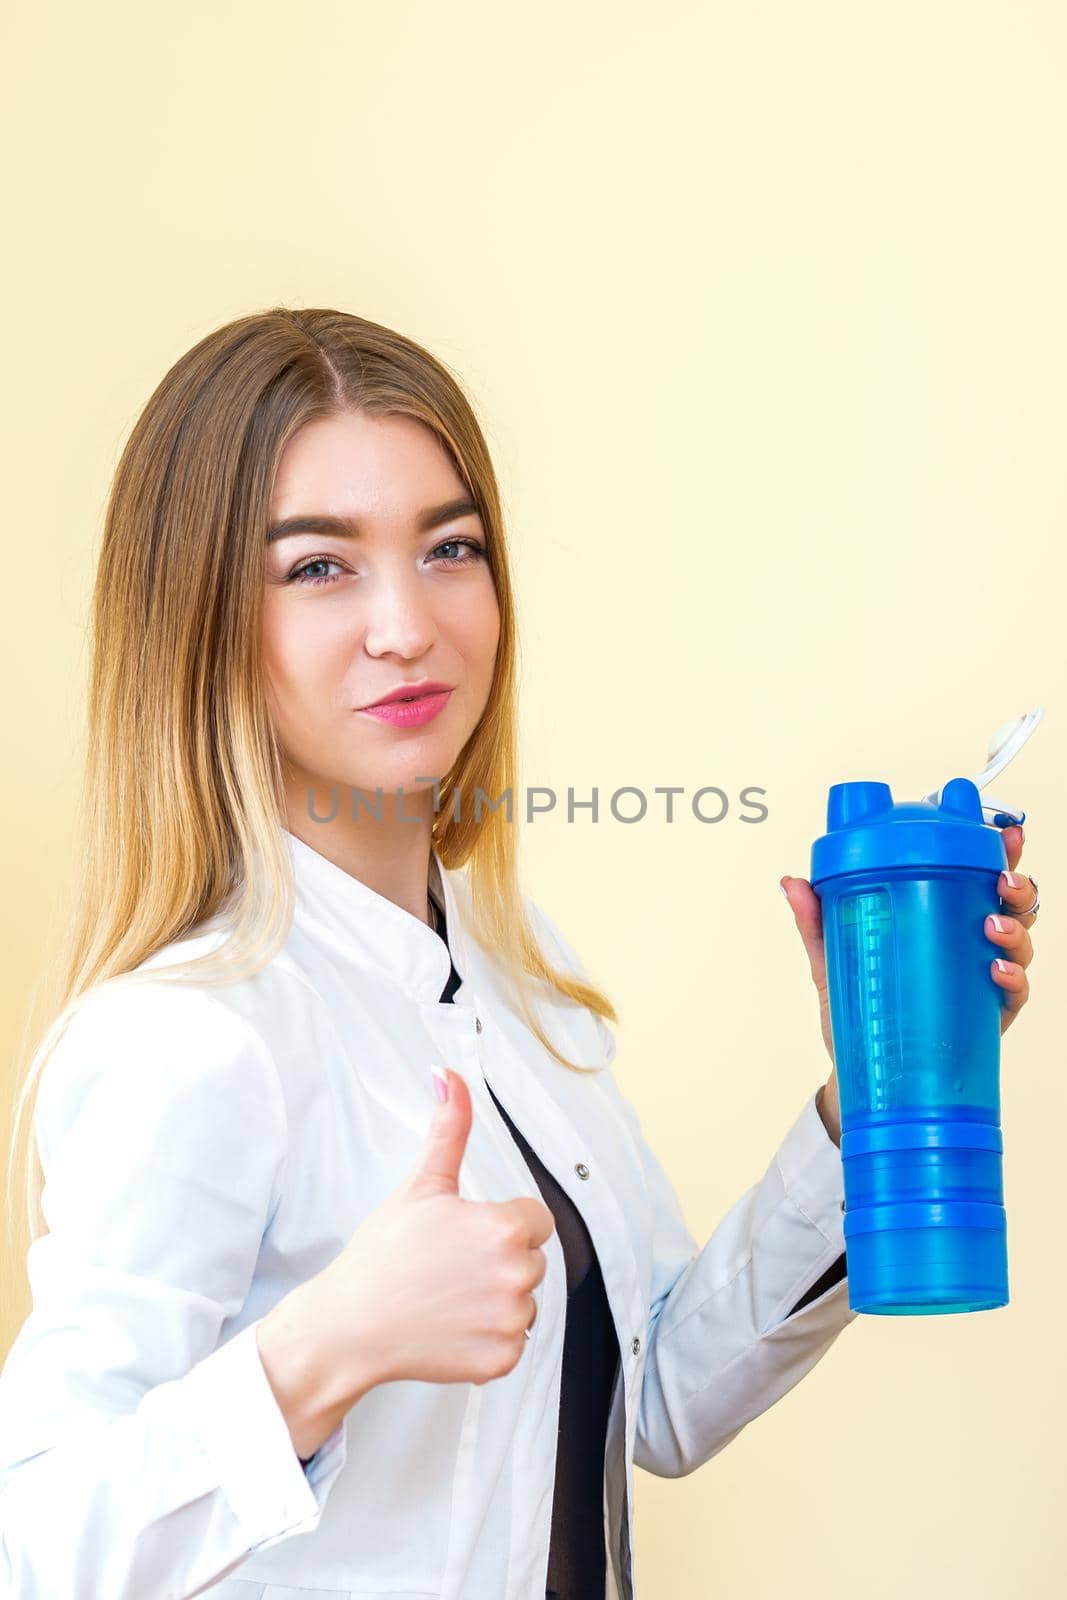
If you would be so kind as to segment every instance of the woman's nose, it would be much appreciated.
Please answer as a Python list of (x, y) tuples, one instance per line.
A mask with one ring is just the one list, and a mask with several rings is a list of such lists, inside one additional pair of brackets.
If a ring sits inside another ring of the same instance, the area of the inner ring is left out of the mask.
[(436, 626), (429, 598), (421, 587), (418, 574), (379, 575), (368, 594), (368, 607), (365, 640), (366, 649), (372, 654), (392, 653), (413, 657), (423, 654), (435, 638)]

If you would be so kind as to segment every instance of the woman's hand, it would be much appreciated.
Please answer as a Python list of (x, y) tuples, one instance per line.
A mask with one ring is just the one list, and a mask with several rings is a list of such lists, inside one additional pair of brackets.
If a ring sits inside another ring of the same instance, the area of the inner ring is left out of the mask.
[[(1034, 953), (1029, 930), (1037, 918), (1025, 910), (1033, 904), (1035, 892), (1028, 876), (1015, 872), (1023, 849), (1023, 828), (1014, 824), (1003, 832), (1008, 868), (999, 878), (999, 895), (1005, 910), (986, 919), (986, 936), (1001, 954), (990, 959), (992, 980), (1003, 990), (1001, 1033), (1011, 1024), (1029, 998), (1029, 982), (1025, 973)], [(832, 1065), (834, 1061), (820, 901), (807, 879), (785, 876), (780, 885), (793, 911), (797, 927), (808, 955), (811, 974), (819, 999), (821, 1032)], [(824, 1122), (835, 1143), (840, 1143), (840, 1120), (836, 1069), (834, 1065), (817, 1103)], [(1003, 969), (997, 964), (998, 959), (1007, 963)]]
[(477, 1201), (459, 1196), (460, 1169), (473, 1121), (471, 1093), (462, 1075), (447, 1071), (448, 1100), (435, 1108), (415, 1169), (360, 1224), (337, 1256), (284, 1297), (261, 1319), (257, 1334), (258, 1351), (300, 1458), (310, 1458), (357, 1400), (372, 1387), (396, 1380), (482, 1384), (507, 1374), (519, 1361), (538, 1308), (533, 1292), (547, 1272), (544, 1244), (555, 1231), (554, 1213), (540, 1200), (523, 1194), (507, 1201)]

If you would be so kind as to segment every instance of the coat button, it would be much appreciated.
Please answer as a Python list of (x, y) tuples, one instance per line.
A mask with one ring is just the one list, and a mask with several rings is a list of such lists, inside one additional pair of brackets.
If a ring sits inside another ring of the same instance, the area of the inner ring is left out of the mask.
[(636, 1355), (639, 1353), (641, 1346), (641, 1342), (639, 1337), (635, 1336), (632, 1340), (631, 1347), (632, 1353)]
[(483, 1030), (483, 1026), (481, 1020), (478, 1016), (475, 1016), (475, 1022), (476, 1032), (480, 1034)]
[(578, 1176), (584, 1180), (589, 1178), (589, 1168), (583, 1163), (580, 1162), (575, 1164), (575, 1170)]

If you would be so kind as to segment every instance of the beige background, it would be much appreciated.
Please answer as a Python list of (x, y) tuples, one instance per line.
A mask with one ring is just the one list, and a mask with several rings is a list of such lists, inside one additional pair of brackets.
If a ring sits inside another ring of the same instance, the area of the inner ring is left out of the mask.
[[(1023, 861), (1043, 887), (1031, 1002), (1005, 1039), (1002, 1095), (1012, 1303), (994, 1315), (856, 1320), (811, 1375), (703, 1469), (679, 1482), (639, 1474), (637, 1553), (644, 1596), (784, 1596), (1048, 1597), (1060, 1594), (1066, 1565), (1063, 1156), (1067, 1108), (1062, 1037), (1065, 519), (1067, 13), (1059, 3), (596, 3), (213, 4), (105, 3), (11, 10), (1, 129), (5, 250), (4, 883), (3, 1041), (11, 1043), (44, 959), (46, 923), (64, 882), (81, 731), (85, 609), (108, 478), (132, 419), (168, 364), (213, 325), (271, 302), (341, 306), (412, 333), (460, 372), (486, 425), (509, 509), (525, 644), (523, 782), (556, 788), (561, 809), (524, 832), (524, 874), (620, 1005), (618, 1071), (701, 1239), (766, 1165), (806, 1097), (828, 1074), (805, 955), (776, 880), (806, 873), (830, 783), (884, 778), (903, 799), (979, 769), (992, 730), (1035, 704), (1047, 717), (994, 795), (1031, 812)], [(733, 809), (720, 825), (664, 820), (655, 785), (723, 786)], [(606, 802), (620, 784), (641, 786), (653, 801), (642, 824), (616, 823)], [(28, 1309), (20, 1267), (5, 1274), (2, 1350)], [(601, 821), (565, 821), (566, 787), (601, 790)], [(765, 788), (766, 822), (737, 821), (744, 785)]]

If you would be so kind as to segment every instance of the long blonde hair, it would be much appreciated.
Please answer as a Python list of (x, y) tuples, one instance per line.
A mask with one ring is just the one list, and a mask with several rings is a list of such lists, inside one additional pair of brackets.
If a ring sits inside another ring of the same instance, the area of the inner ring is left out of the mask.
[[(500, 494), (483, 432), (456, 378), (428, 350), (385, 327), (339, 310), (276, 307), (237, 319), (208, 334), (173, 365), (143, 408), (122, 453), (109, 495), (91, 605), (87, 743), (70, 914), (56, 959), (48, 967), (50, 1023), (22, 1075), (12, 1131), (7, 1191), (9, 1220), (14, 1236), (13, 1175), (25, 1165), (24, 1228), (32, 1239), (45, 1230), (39, 1204), (44, 1179), (34, 1141), (18, 1137), (28, 1097), (78, 1000), (102, 981), (164, 980), (216, 984), (238, 981), (259, 971), (284, 943), (292, 913), (292, 880), (279, 825), (286, 819), (281, 755), (268, 714), (258, 646), (264, 546), (273, 481), (284, 446), (307, 421), (350, 409), (415, 418), (434, 430), (480, 510), (500, 612), (500, 632), (491, 693), (478, 726), (441, 783), (432, 841), (446, 869), (468, 866), (474, 937), (511, 969), (529, 1025), (556, 1060), (576, 1071), (589, 1070), (560, 1054), (528, 1005), (526, 977), (537, 979), (603, 1018), (618, 1020), (609, 998), (593, 984), (548, 962), (523, 905), (514, 828), (500, 809), (453, 805), (452, 796), (513, 794), (516, 777), (516, 628)], [(134, 971), (148, 958), (226, 908), (225, 942), (193, 960)]]

